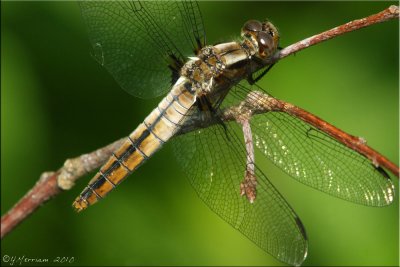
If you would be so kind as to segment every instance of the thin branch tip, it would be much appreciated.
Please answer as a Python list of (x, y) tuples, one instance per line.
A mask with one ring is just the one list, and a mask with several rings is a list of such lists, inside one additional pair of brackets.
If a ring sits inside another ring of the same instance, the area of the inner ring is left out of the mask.
[(399, 6), (393, 5), (391, 5), (388, 9), (391, 14), (394, 14), (399, 15)]

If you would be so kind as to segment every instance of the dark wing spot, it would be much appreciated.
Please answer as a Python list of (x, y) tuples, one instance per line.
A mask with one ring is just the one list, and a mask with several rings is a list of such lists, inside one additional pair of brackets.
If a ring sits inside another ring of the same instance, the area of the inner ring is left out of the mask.
[(390, 177), (385, 170), (381, 167), (380, 166), (376, 167), (374, 166), (375, 168), (385, 179), (390, 180), (391, 180)]

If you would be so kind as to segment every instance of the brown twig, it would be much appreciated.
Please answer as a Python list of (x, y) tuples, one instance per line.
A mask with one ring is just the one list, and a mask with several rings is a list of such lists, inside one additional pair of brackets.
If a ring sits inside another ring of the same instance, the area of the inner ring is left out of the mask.
[[(1, 238), (11, 231), (31, 214), (40, 206), (63, 191), (71, 188), (76, 180), (90, 172), (100, 167), (125, 138), (124, 138), (113, 143), (88, 154), (83, 155), (73, 159), (67, 160), (62, 168), (55, 172), (47, 172), (42, 174), (39, 180), (31, 190), (1, 218)], [(295, 43), (283, 49), (275, 55), (270, 63), (275, 62), (294, 53), (316, 44), (358, 29), (399, 17), (399, 8), (396, 6), (391, 6), (377, 14), (361, 19), (353, 21)], [(372, 160), (375, 163), (387, 168), (398, 176), (399, 172), (398, 167), (374, 150), (362, 143), (359, 138), (347, 134), (328, 124), (311, 114), (299, 108), (292, 106), (288, 106), (282, 101), (275, 99), (277, 108), (286, 108), (287, 112), (304, 120), (315, 127), (324, 131), (333, 131), (338, 140)], [(227, 116), (225, 119), (230, 120)]]
[(285, 112), (294, 116), (304, 121), (322, 131), (328, 134), (335, 139), (346, 146), (364, 156), (370, 160), (376, 168), (377, 167), (382, 166), (392, 172), (395, 176), (399, 177), (399, 167), (393, 163), (381, 154), (367, 145), (366, 144), (366, 140), (362, 138), (348, 134), (345, 132), (326, 122), (325, 121), (301, 108), (291, 105), (277, 99), (275, 103), (277, 109), (284, 108)]
[[(365, 139), (351, 135), (339, 129), (320, 118), (301, 108), (258, 91), (252, 91), (240, 104), (228, 108), (223, 111), (222, 118), (225, 121), (235, 120), (243, 114), (252, 115), (265, 113), (271, 111), (284, 112), (302, 120), (329, 135), (339, 142), (369, 159), (376, 167), (380, 166), (386, 168), (396, 176), (399, 177), (399, 167), (378, 152), (367, 145)], [(257, 102), (253, 102), (256, 98)]]
[(30, 191), (3, 216), (1, 218), (1, 238), (2, 238), (21, 222), (27, 218), (31, 214), (40, 206), (63, 191), (72, 188), (76, 180), (101, 166), (111, 154), (114, 151), (121, 145), (125, 138), (123, 138), (104, 147), (78, 157), (66, 160), (63, 166), (57, 172), (46, 172), (42, 174), (39, 180)]
[(44, 172), (36, 184), (12, 209), (1, 218), (1, 238), (9, 232), (22, 221), (34, 211), (43, 203), (44, 203), (54, 196), (60, 193), (61, 189), (57, 185), (57, 179), (59, 172)]
[(321, 33), (302, 40), (284, 48), (271, 59), (270, 64), (277, 62), (277, 61), (297, 52), (314, 45), (325, 41), (344, 34), (350, 32), (375, 24), (384, 22), (393, 19), (399, 18), (399, 7), (394, 5), (393, 5), (388, 8), (376, 14), (374, 14), (365, 18), (354, 20), (345, 24), (336, 27)]

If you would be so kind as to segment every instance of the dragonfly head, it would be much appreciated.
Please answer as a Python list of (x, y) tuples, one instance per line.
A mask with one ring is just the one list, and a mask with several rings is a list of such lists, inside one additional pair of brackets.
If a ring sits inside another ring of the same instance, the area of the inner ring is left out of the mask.
[(243, 25), (241, 32), (242, 37), (247, 41), (253, 46), (255, 51), (255, 55), (261, 58), (265, 59), (273, 55), (277, 49), (279, 44), (279, 34), (277, 29), (272, 23), (267, 20), (262, 22), (255, 20), (249, 20)]

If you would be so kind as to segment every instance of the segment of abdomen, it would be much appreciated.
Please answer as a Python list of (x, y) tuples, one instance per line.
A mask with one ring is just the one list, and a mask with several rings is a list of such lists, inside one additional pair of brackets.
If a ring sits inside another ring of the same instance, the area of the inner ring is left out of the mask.
[(183, 122), (188, 111), (195, 101), (195, 96), (191, 90), (191, 85), (185, 78), (181, 78), (174, 86), (171, 91), (139, 126), (129, 136), (119, 149), (118, 148), (92, 179), (88, 185), (76, 199), (72, 205), (77, 211), (81, 211), (104, 197), (113, 189), (157, 151), (166, 142), (179, 130), (180, 126)]

